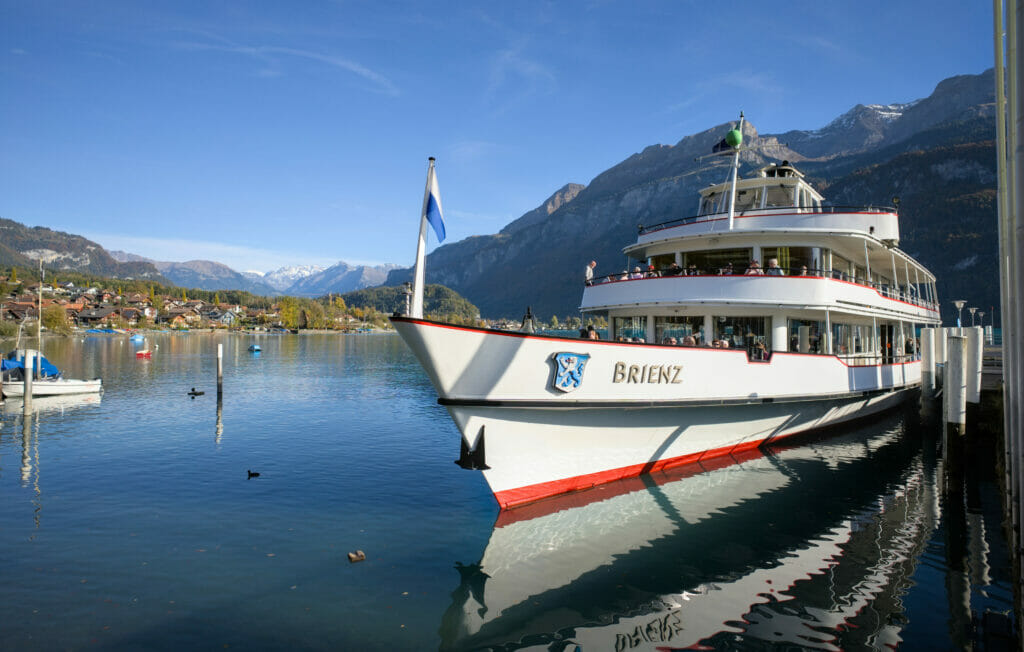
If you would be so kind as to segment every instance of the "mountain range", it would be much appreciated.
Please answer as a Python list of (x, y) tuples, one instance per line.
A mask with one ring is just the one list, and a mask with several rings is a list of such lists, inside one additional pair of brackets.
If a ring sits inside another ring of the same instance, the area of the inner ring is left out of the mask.
[(110, 255), (117, 260), (127, 262), (144, 262), (152, 264), (166, 279), (181, 287), (209, 290), (242, 290), (264, 296), (287, 295), (291, 296), (318, 297), (333, 293), (337, 294), (380, 285), (384, 282), (389, 271), (399, 266), (390, 264), (375, 266), (354, 266), (342, 261), (326, 269), (316, 265), (288, 266), (264, 273), (252, 271), (238, 272), (221, 263), (205, 260), (196, 260), (181, 262), (158, 261), (122, 251), (111, 251)]
[[(741, 154), (741, 174), (748, 174), (769, 163), (788, 158), (835, 205), (891, 205), (894, 196), (900, 196), (901, 246), (935, 272), (947, 317), (951, 298), (963, 298), (984, 309), (998, 304), (995, 169), (994, 73), (990, 70), (980, 74), (955, 76), (939, 83), (929, 97), (904, 104), (859, 104), (821, 129), (761, 135), (752, 121), (744, 124), (744, 144), (750, 148)], [(496, 234), (476, 236), (436, 248), (426, 259), (426, 282), (448, 286), (477, 305), (485, 317), (519, 317), (529, 305), (538, 316), (574, 314), (579, 303), (584, 265), (593, 258), (599, 262), (597, 274), (619, 272), (626, 263), (621, 248), (636, 241), (637, 224), (651, 225), (694, 214), (698, 189), (725, 180), (729, 164), (720, 158), (699, 162), (736, 122), (728, 122), (685, 137), (674, 145), (651, 145), (595, 177), (588, 185), (569, 184)], [(387, 286), (411, 280), (410, 268), (391, 271)]]

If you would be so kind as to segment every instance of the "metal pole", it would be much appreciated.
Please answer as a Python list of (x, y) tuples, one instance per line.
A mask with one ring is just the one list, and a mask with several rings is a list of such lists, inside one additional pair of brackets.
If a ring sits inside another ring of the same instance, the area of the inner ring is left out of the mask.
[(922, 380), (922, 387), (925, 397), (929, 397), (933, 393), (935, 385), (935, 357), (934, 353), (935, 337), (935, 328), (923, 328), (921, 334), (921, 347), (920, 352), (921, 358)]
[(967, 351), (966, 338), (959, 335), (949, 336), (948, 345), (948, 357), (945, 368), (944, 396), (946, 397), (946, 409), (944, 413), (947, 434), (965, 435), (966, 411), (966, 357)]
[(871, 273), (867, 240), (863, 240), (866, 266), (866, 282), (870, 287), (871, 281)]
[(966, 348), (966, 402), (979, 405), (981, 387), (983, 354), (983, 340), (981, 327), (972, 327), (967, 331)]

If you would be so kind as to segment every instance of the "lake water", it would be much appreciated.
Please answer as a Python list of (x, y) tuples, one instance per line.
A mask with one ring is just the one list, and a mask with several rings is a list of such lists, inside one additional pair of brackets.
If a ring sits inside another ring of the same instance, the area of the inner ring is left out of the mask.
[[(721, 649), (868, 648), (953, 649), (963, 646), (971, 614), (1012, 611), (1008, 556), (1000, 531), (1000, 507), (989, 460), (978, 464), (962, 500), (943, 496), (935, 442), (914, 411), (894, 414), (865, 427), (738, 459), (717, 468), (688, 467), (500, 513), (481, 474), (456, 468), (460, 436), (412, 355), (395, 335), (260, 336), (157, 334), (147, 337), (153, 359), (139, 362), (126, 336), (102, 336), (46, 341), (46, 355), (70, 377), (104, 377), (103, 396), (36, 401), (36, 414), (24, 419), (20, 402), (8, 400), (0, 414), (0, 650), (438, 649), (630, 650), (698, 646)], [(224, 400), (218, 411), (215, 374), (217, 343), (224, 344)], [(366, 561), (349, 563), (347, 552), (365, 550)], [(206, 395), (189, 398), (192, 386)]]

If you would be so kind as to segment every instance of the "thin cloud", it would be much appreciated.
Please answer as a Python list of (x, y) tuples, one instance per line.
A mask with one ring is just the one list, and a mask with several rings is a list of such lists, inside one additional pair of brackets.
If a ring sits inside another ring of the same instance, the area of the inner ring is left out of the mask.
[(556, 75), (546, 66), (539, 62), (524, 56), (521, 48), (509, 48), (498, 52), (491, 63), (489, 84), (485, 93), (485, 99), (490, 103), (500, 97), (508, 99), (504, 106), (541, 94), (548, 94), (554, 90), (557, 80)]
[(282, 59), (287, 57), (312, 60), (352, 73), (372, 83), (382, 92), (391, 96), (397, 96), (401, 94), (397, 86), (386, 77), (356, 62), (337, 56), (288, 47), (270, 46), (251, 46), (235, 44), (215, 36), (222, 44), (191, 42), (177, 42), (177, 47), (184, 49), (202, 51), (216, 51), (248, 57), (256, 60), (265, 66), (256, 74), (267, 77), (283, 75)]
[(475, 140), (468, 140), (458, 142), (449, 147), (449, 152), (452, 162), (460, 164), (470, 164), (475, 163), (488, 156), (498, 149), (498, 145), (495, 142)]

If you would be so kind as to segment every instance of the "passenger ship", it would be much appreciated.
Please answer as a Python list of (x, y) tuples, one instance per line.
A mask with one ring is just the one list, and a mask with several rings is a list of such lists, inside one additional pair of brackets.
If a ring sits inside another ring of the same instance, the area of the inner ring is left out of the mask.
[[(502, 509), (652, 471), (750, 450), (796, 434), (857, 419), (895, 406), (918, 392), (923, 372), (915, 341), (916, 328), (940, 324), (934, 275), (900, 248), (896, 208), (830, 206), (789, 162), (768, 165), (749, 178), (737, 179), (742, 123), (727, 139), (734, 153), (731, 180), (702, 189), (697, 215), (639, 229), (637, 241), (624, 249), (634, 271), (591, 279), (583, 288), (581, 311), (608, 319), (608, 340), (581, 339), (468, 327), (427, 320), (416, 314), (391, 318), (397, 330), (418, 358), (462, 435), (460, 467), (481, 470)], [(415, 292), (422, 292), (422, 268), (419, 255)]]

